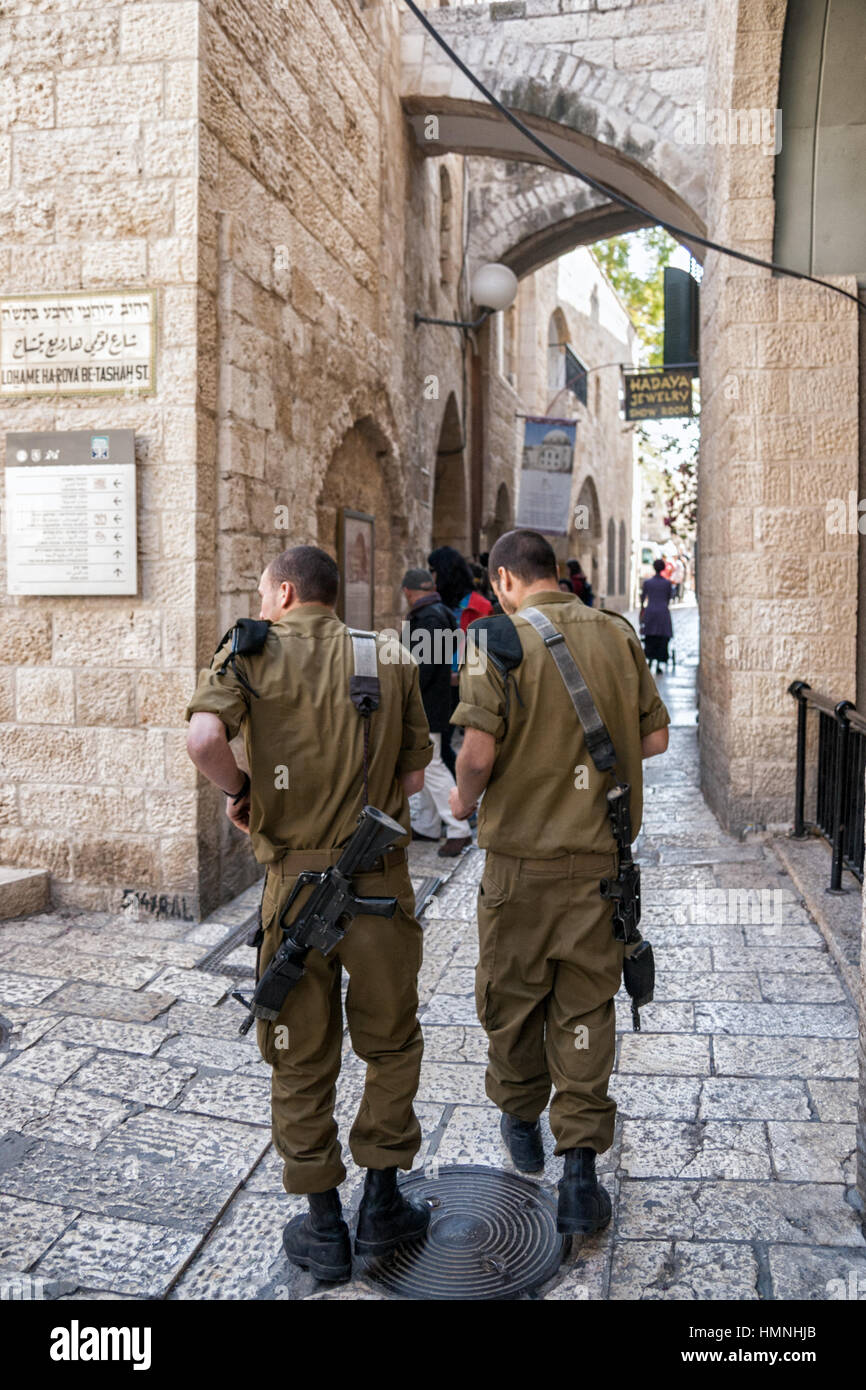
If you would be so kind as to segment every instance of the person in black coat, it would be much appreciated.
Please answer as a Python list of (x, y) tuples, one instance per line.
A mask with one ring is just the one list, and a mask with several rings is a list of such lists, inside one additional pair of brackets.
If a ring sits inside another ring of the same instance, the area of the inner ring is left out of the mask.
[(421, 569), (411, 569), (404, 575), (401, 585), (407, 606), (408, 646), (419, 665), (421, 695), (430, 728), (434, 751), (433, 760), (426, 766), (424, 788), (410, 798), (411, 821), (414, 839), (440, 840), (442, 821), (446, 827), (446, 840), (439, 850), (440, 857), (457, 856), (472, 841), (472, 830), (467, 821), (458, 821), (449, 810), (449, 795), (455, 785), (454, 778), (442, 760), (442, 734), (450, 731), (452, 654), (456, 650), (457, 622), (449, 608), (443, 603), (430, 573)]

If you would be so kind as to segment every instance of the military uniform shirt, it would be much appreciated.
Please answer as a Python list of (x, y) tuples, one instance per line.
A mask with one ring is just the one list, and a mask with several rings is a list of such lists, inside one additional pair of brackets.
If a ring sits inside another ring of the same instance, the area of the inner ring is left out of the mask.
[[(616, 848), (607, 812), (606, 792), (612, 784), (608, 773), (598, 772), (587, 749), (582, 727), (552, 655), (537, 632), (517, 611), (513, 618), (524, 657), (506, 678), (489, 657), (480, 663), (465, 662), (460, 675), (460, 701), (450, 722), (494, 735), (497, 757), (477, 815), (479, 846), (514, 857), (551, 858), (573, 853), (610, 852)], [(615, 770), (618, 780), (631, 784), (632, 835), (637, 836), (642, 816), (642, 738), (671, 722), (650, 673), (637, 635), (626, 619), (588, 607), (559, 589), (531, 594), (520, 607), (537, 607), (562, 633), (611, 737), (618, 759)]]
[[(251, 779), (250, 833), (255, 857), (264, 864), (277, 861), (285, 850), (332, 849), (343, 843), (355, 828), (363, 803), (363, 720), (349, 699), (349, 680), (355, 669), (350, 631), (329, 607), (311, 603), (295, 608), (271, 626), (262, 651), (237, 658), (238, 666), (256, 695), (246, 690), (230, 664), (222, 675), (216, 672), (230, 649), (229, 642), (216, 653), (209, 670), (203, 670), (185, 718), (200, 710), (218, 715), (230, 739), (243, 732)], [(408, 800), (399, 775), (424, 768), (434, 753), (420, 693), (418, 667), (405, 648), (392, 640), (377, 636), (380, 706), (370, 719), (369, 760), (369, 803), (409, 828)]]

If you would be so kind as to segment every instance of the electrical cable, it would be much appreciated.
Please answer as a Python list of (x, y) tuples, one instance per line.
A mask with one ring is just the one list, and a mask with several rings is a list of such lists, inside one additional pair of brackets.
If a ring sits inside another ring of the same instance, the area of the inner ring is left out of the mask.
[(858, 296), (813, 275), (793, 269), (717, 242), (665, 220), (582, 171), (551, 147), (493, 94), (451, 47), (429, 20), (414, 0), (403, 0), (406, 5), (450, 59), (497, 111), (549, 158), (569, 173), (615, 203), (648, 219), (650, 223), (660, 226), (683, 243), (695, 243), (718, 253), (778, 274), (812, 283), (848, 299), (862, 310), (866, 305)]

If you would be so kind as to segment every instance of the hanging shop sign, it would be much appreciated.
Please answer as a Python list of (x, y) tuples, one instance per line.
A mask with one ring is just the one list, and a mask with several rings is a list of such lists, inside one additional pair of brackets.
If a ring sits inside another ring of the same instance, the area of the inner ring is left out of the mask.
[(688, 417), (693, 416), (692, 377), (691, 370), (679, 370), (647, 369), (624, 373), (625, 405), (625, 417), (627, 421)]

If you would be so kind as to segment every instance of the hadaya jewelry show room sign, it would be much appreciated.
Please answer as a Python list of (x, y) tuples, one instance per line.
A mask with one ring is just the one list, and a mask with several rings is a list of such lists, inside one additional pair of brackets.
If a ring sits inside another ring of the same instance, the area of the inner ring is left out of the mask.
[(626, 421), (689, 417), (694, 415), (692, 388), (693, 380), (691, 370), (652, 368), (623, 373), (625, 417)]
[(155, 389), (156, 299), (154, 290), (78, 292), (0, 297), (0, 398), (48, 395), (152, 394)]

